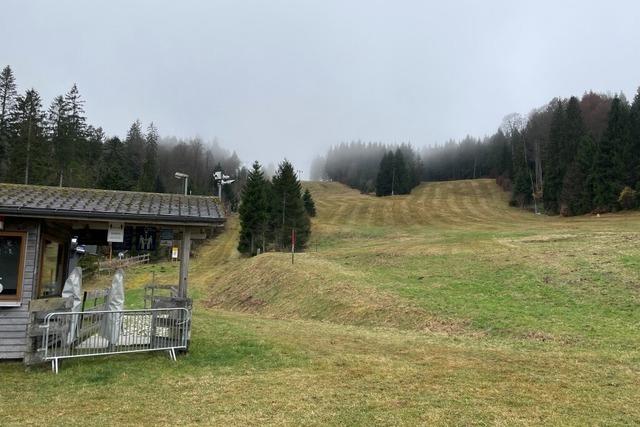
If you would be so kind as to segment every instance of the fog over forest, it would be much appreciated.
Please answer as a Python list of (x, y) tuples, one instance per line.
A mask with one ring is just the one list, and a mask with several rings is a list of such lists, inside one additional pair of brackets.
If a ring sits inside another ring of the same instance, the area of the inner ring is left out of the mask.
[(524, 114), (556, 97), (581, 96), (584, 92), (623, 93), (631, 100), (638, 83), (640, 41), (636, 23), (640, 8), (636, 2), (539, 2), (531, 3), (458, 1), (437, 3), (411, 1), (389, 2), (225, 2), (60, 2), (4, 1), (0, 18), (0, 65), (10, 64), (17, 78), (19, 92), (35, 87), (46, 104), (76, 83), (86, 103), (87, 121), (102, 127), (106, 135), (124, 137), (132, 121), (155, 122), (161, 136), (214, 141), (236, 154), (247, 167), (254, 160), (276, 164), (287, 156), (308, 177), (312, 157), (343, 141), (377, 141), (388, 144), (407, 142), (418, 148), (472, 136), (479, 139), (493, 134), (505, 115), (514, 112)]

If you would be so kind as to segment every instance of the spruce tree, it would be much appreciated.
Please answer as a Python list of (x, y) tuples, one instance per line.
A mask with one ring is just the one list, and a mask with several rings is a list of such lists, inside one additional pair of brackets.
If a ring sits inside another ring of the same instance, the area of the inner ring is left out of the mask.
[(11, 119), (17, 95), (15, 79), (10, 66), (6, 66), (0, 73), (0, 181), (6, 180), (9, 156), (9, 141), (11, 130)]
[(103, 151), (100, 164), (99, 173), (98, 184), (100, 188), (114, 190), (130, 190), (130, 182), (125, 160), (126, 153), (124, 145), (117, 136), (107, 140), (103, 146)]
[(158, 175), (157, 157), (158, 155), (158, 145), (159, 135), (157, 129), (152, 122), (147, 128), (147, 132), (145, 140), (145, 155), (141, 175), (138, 182), (137, 189), (141, 191), (150, 192), (156, 190), (156, 179)]
[(616, 149), (616, 166), (619, 170), (619, 174), (620, 184), (618, 194), (626, 186), (634, 187), (636, 180), (636, 165), (638, 161), (636, 150), (637, 142), (632, 139), (632, 119), (630, 106), (623, 95), (620, 96), (620, 114), (614, 128), (608, 136), (613, 139)]
[(574, 159), (580, 142), (585, 133), (585, 127), (580, 109), (579, 100), (575, 97), (571, 97), (568, 102), (566, 107), (564, 128), (563, 133), (564, 143), (560, 149), (559, 155), (560, 155), (561, 166), (565, 172), (569, 165)]
[(290, 248), (290, 241), (292, 229), (296, 231), (297, 247), (304, 247), (310, 235), (310, 220), (305, 210), (302, 195), (301, 185), (296, 175), (292, 164), (285, 159), (279, 166), (278, 170), (272, 180), (271, 195), (272, 206), (270, 222), (273, 228), (274, 232), (275, 243), (282, 248)]
[(64, 97), (64, 101), (66, 105), (65, 126), (68, 149), (70, 156), (65, 159), (65, 173), (64, 182), (66, 186), (81, 187), (86, 187), (92, 184), (91, 179), (91, 175), (86, 170), (89, 164), (86, 120), (84, 106), (85, 102), (80, 95), (77, 85), (74, 83), (72, 87)]
[(16, 106), (13, 112), (12, 125), (11, 145), (9, 151), (10, 167), (8, 173), (10, 181), (28, 184), (51, 184), (51, 176), (50, 161), (52, 153), (46, 141), (44, 130), (44, 114), (40, 97), (34, 89), (26, 90), (25, 95), (17, 97)]
[(640, 188), (640, 87), (635, 96), (630, 109), (629, 120), (629, 129), (630, 151), (629, 155), (630, 165), (630, 173), (629, 185), (636, 189)]
[(624, 138), (627, 134), (628, 124), (628, 110), (625, 101), (616, 96), (612, 101), (609, 113), (607, 127), (595, 151), (594, 165), (592, 170), (591, 179), (593, 187), (593, 204), (596, 212), (607, 212), (615, 209), (620, 192), (623, 188), (626, 175), (624, 168), (624, 161), (621, 154), (624, 144)]
[(69, 163), (73, 156), (72, 145), (69, 134), (69, 117), (68, 105), (63, 96), (58, 96), (54, 98), (48, 111), (47, 124), (47, 133), (54, 152), (54, 160), (56, 172), (58, 176), (58, 183), (62, 186), (65, 178), (69, 179)]
[(397, 148), (393, 160), (394, 169), (393, 186), (394, 184), (393, 194), (409, 194), (411, 190), (412, 186), (411, 178), (405, 157), (400, 148)]
[(142, 176), (146, 152), (146, 139), (142, 129), (142, 123), (137, 119), (129, 128), (124, 144), (126, 157), (126, 167), (128, 174), (131, 189), (139, 189), (140, 181)]
[(92, 126), (87, 126), (86, 132), (87, 134), (87, 155), (85, 156), (87, 159), (85, 172), (87, 176), (87, 185), (91, 187), (96, 187), (97, 185), (99, 176), (100, 160), (102, 153), (103, 144), (106, 138), (104, 131), (101, 127), (95, 128)]
[(392, 186), (394, 183), (394, 153), (390, 151), (383, 155), (379, 165), (379, 169), (376, 180), (376, 196), (386, 196), (392, 194)]
[(304, 206), (306, 211), (310, 218), (311, 217), (315, 217), (316, 215), (316, 210), (315, 203), (310, 192), (308, 188), (304, 190), (303, 198)]
[(566, 144), (566, 117), (565, 110), (561, 102), (558, 101), (553, 113), (549, 137), (549, 145), (546, 151), (544, 166), (543, 198), (545, 211), (549, 214), (555, 214), (559, 213), (560, 203), (560, 197), (565, 170), (560, 153), (563, 151)]
[(269, 200), (267, 198), (267, 182), (259, 162), (255, 161), (249, 173), (244, 187), (242, 191), (241, 201), (239, 209), (240, 225), (240, 235), (238, 247), (239, 252), (251, 255), (255, 255), (259, 247), (264, 253), (266, 246), (267, 228), (270, 210)]
[[(581, 200), (582, 196), (573, 193), (573, 191), (579, 191), (580, 184), (573, 182), (581, 172), (577, 170), (579, 168), (575, 161), (578, 149), (582, 142), (585, 135), (585, 128), (580, 109), (579, 102), (576, 97), (571, 97), (567, 105), (563, 133), (563, 140), (564, 144), (560, 147), (560, 151), (555, 155), (559, 157), (558, 163), (560, 174), (562, 177), (562, 189), (559, 198), (559, 211), (564, 215), (576, 209), (581, 210), (582, 208), (576, 206), (576, 200)], [(570, 169), (571, 171), (571, 176), (567, 177)], [(566, 184), (570, 188), (563, 188)]]
[(528, 166), (525, 160), (525, 147), (522, 133), (518, 130), (514, 129), (511, 134), (511, 142), (513, 150), (513, 165), (514, 175), (512, 193), (512, 199), (518, 206), (523, 207), (529, 202), (531, 201), (533, 189), (532, 190)]
[(595, 145), (592, 136), (583, 136), (579, 142), (575, 158), (569, 167), (563, 181), (563, 188), (561, 196), (562, 201), (561, 213), (564, 215), (581, 215), (592, 211), (592, 184), (590, 176), (593, 166), (595, 151)]

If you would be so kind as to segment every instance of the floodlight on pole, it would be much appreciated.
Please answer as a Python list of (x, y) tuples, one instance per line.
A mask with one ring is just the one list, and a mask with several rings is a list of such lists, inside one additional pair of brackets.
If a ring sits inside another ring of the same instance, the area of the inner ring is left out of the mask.
[(230, 179), (230, 176), (226, 175), (221, 171), (216, 171), (213, 175), (214, 180), (218, 185), (218, 196), (220, 199), (221, 204), (222, 202), (222, 186), (225, 185), (235, 182), (235, 179)]
[(184, 195), (187, 195), (188, 183), (189, 175), (184, 173), (179, 172), (175, 172), (174, 177), (177, 179), (184, 179)]

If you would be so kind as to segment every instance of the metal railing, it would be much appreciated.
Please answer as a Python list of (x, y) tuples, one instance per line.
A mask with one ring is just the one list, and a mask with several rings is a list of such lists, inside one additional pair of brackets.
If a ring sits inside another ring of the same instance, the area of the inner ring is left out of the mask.
[(42, 325), (42, 343), (43, 361), (51, 361), (53, 372), (58, 373), (59, 359), (104, 355), (167, 350), (172, 360), (176, 360), (176, 350), (187, 348), (190, 331), (191, 311), (186, 308), (158, 308), (148, 309), (112, 311), (58, 312), (47, 314)]

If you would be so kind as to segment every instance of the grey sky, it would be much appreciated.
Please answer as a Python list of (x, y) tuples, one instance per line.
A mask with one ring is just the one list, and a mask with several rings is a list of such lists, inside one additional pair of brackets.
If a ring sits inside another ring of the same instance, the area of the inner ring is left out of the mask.
[(257, 158), (266, 163), (288, 157), (308, 175), (310, 157), (341, 141), (357, 140), (390, 142), (411, 141), (416, 147), (470, 134), (480, 136), (493, 132), (507, 112), (527, 112), (556, 96), (580, 95), (586, 90), (624, 93), (631, 98), (640, 84), (640, 3), (633, 1), (532, 1), (525, 5), (514, 1), (291, 1), (48, 1), (4, 0), (0, 12), (0, 65), (11, 64), (21, 90), (31, 86), (39, 90), (46, 104), (77, 82), (85, 101), (89, 123), (102, 126), (108, 134), (123, 136), (132, 120), (154, 121), (163, 135), (217, 137), (225, 148), (235, 149), (246, 164)]

